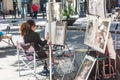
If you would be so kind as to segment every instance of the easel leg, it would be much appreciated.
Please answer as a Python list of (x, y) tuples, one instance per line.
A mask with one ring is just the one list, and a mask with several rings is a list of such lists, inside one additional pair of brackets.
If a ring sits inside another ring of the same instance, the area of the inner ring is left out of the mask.
[[(97, 60), (96, 63), (96, 69), (95, 76), (95, 80), (97, 80), (97, 79), (99, 76), (99, 61)], [(97, 57), (96, 58), (98, 59), (99, 57), (98, 53), (96, 51), (97, 55), (96, 53)]]

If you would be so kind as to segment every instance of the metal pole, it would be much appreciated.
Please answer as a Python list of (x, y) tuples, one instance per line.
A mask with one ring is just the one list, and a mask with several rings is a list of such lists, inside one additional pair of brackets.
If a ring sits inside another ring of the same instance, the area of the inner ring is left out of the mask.
[(49, 16), (48, 14), (49, 20), (48, 18), (49, 31), (49, 58), (50, 70), (50, 80), (52, 80), (52, 62), (51, 64), (52, 61), (51, 56), (52, 58), (51, 53), (52, 53), (51, 40), (51, 18), (50, 20), (51, 16), (51, 4), (50, 6), (51, 0), (49, 0), (48, 3), (48, 9), (49, 7), (48, 12)]

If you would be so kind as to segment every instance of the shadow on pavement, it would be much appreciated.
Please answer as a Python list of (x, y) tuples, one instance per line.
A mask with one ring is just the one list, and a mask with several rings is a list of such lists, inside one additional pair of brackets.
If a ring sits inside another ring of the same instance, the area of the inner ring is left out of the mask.
[(13, 56), (16, 55), (16, 49), (12, 47), (0, 47), (0, 58), (3, 58), (8, 56), (11, 55)]

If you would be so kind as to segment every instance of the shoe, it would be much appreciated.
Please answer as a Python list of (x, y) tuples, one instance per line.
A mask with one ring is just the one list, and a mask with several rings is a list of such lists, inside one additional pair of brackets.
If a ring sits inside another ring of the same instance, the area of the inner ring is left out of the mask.
[(40, 74), (43, 76), (49, 76), (49, 70), (48, 69), (44, 69)]

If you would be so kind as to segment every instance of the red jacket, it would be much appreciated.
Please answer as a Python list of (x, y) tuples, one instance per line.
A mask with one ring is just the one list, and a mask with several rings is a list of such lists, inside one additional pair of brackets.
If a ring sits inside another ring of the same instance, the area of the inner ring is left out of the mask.
[(37, 5), (33, 5), (32, 8), (33, 12), (38, 12), (38, 6)]

